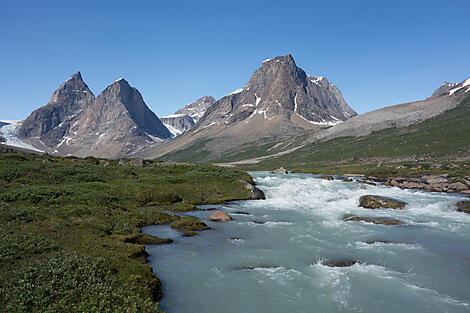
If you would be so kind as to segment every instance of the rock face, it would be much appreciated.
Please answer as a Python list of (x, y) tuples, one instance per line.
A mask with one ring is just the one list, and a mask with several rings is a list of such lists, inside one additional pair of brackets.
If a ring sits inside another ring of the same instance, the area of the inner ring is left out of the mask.
[(184, 108), (178, 110), (175, 114), (176, 115), (187, 115), (191, 117), (193, 119), (194, 123), (197, 123), (199, 119), (203, 116), (208, 107), (215, 103), (216, 101), (213, 97), (209, 96), (205, 96), (203, 97), (196, 100), (196, 101), (186, 105)]
[(54, 147), (58, 145), (68, 133), (71, 125), (78, 117), (95, 99), (95, 97), (83, 80), (79, 71), (64, 82), (60, 86), (52, 95), (48, 103), (44, 106), (36, 110), (24, 121), (19, 129), (19, 138), (26, 139), (34, 137), (38, 138), (49, 147)]
[(349, 267), (357, 263), (357, 260), (349, 259), (347, 260), (332, 260), (324, 261), (323, 264), (324, 266), (333, 267)]
[(175, 137), (190, 129), (195, 123), (192, 117), (188, 115), (182, 114), (176, 114), (174, 115), (170, 115), (160, 118), (162, 122), (172, 134)]
[(403, 210), (405, 208), (406, 202), (386, 197), (380, 196), (370, 195), (360, 196), (360, 203), (359, 205), (364, 208), (373, 209), (383, 208)]
[(459, 84), (455, 83), (453, 83), (445, 81), (440, 87), (435, 90), (429, 98), (431, 99), (433, 98), (437, 98), (443, 95), (448, 94), (451, 89), (452, 89)]
[(297, 66), (291, 54), (264, 61), (262, 65), (253, 75), (246, 86), (237, 90), (219, 100), (208, 108), (206, 113), (195, 127), (200, 129), (213, 123), (227, 126), (242, 121), (250, 122), (253, 117), (260, 117), (265, 120), (269, 120), (276, 116), (282, 115), (290, 118), (294, 116), (312, 124), (323, 125), (334, 125), (357, 114), (346, 103), (339, 90), (324, 77), (309, 76)]
[(232, 221), (232, 218), (226, 213), (220, 210), (217, 210), (210, 216), (209, 221), (216, 222), (228, 222)]
[(27, 138), (28, 142), (50, 153), (56, 153), (64, 155), (107, 157), (113, 158), (127, 155), (144, 146), (154, 142), (169, 138), (171, 134), (154, 113), (146, 106), (141, 95), (137, 89), (130, 86), (126, 80), (119, 79), (105, 89), (96, 99), (82, 80), (80, 73), (76, 73), (61, 85), (58, 90), (54, 92), (49, 103), (31, 114), (23, 124), (20, 130), (20, 136)]
[(465, 213), (470, 214), (470, 201), (460, 201), (456, 203), (457, 209), (458, 210), (456, 211)]

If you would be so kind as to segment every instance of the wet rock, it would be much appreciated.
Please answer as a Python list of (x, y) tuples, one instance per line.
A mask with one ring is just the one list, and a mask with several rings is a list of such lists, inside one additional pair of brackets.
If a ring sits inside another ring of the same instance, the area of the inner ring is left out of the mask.
[(251, 199), (254, 200), (265, 200), (266, 198), (266, 197), (263, 191), (258, 188), (254, 186), (253, 185), (252, 195)]
[(130, 166), (137, 167), (141, 167), (145, 164), (144, 163), (143, 159), (131, 159), (129, 163)]
[(398, 220), (390, 218), (382, 217), (362, 217), (350, 214), (348, 214), (343, 216), (343, 220), (346, 221), (357, 221), (357, 222), (361, 221), (363, 222), (376, 224), (390, 226), (401, 225), (405, 224), (404, 223)]
[(232, 212), (232, 214), (245, 215), (251, 215), (249, 213), (241, 211), (235, 211), (237, 212)]
[(232, 218), (226, 213), (220, 210), (217, 210), (210, 216), (209, 221), (216, 222), (228, 222), (232, 221)]
[(325, 261), (322, 263), (324, 266), (333, 267), (349, 267), (357, 263), (359, 261), (355, 260), (351, 259), (352, 260), (333, 260)]
[(214, 211), (217, 209), (213, 207), (209, 207), (211, 208), (205, 208), (201, 210), (208, 211)]
[(458, 212), (462, 212), (465, 213), (470, 214), (470, 201), (460, 201), (456, 203), (457, 209)]
[(374, 209), (383, 208), (396, 209), (401, 210), (405, 208), (406, 202), (387, 197), (372, 195), (366, 195), (360, 197), (360, 202), (359, 206), (364, 207), (362, 208)]
[(405, 182), (407, 183), (402, 183), (398, 185), (398, 187), (408, 189), (424, 189), (427, 185), (423, 183), (415, 182)]
[(368, 180), (360, 180), (357, 182), (364, 184), (373, 185), (371, 186), (376, 186), (376, 183), (374, 181)]
[(264, 192), (250, 183), (245, 181), (242, 181), (245, 185), (246, 188), (251, 191), (251, 195), (252, 194), (250, 198), (252, 200), (265, 200), (266, 198)]
[(350, 178), (345, 178), (344, 177), (343, 182), (351, 182), (354, 181)]
[(267, 223), (263, 221), (252, 221), (252, 223), (257, 224), (262, 224), (260, 225)]
[(270, 172), (273, 174), (288, 174), (288, 171), (283, 167), (281, 167), (272, 171)]
[(334, 180), (334, 177), (330, 175), (322, 175), (318, 177), (319, 179), (330, 180)]

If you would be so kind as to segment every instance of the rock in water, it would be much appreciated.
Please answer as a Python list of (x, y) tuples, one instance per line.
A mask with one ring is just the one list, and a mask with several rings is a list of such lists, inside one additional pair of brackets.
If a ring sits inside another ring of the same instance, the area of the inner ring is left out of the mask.
[(348, 214), (343, 216), (343, 220), (346, 221), (361, 221), (363, 222), (376, 224), (390, 226), (394, 226), (403, 225), (404, 223), (398, 220), (389, 218), (381, 217), (363, 217), (350, 214)]
[(209, 221), (216, 222), (228, 222), (232, 221), (232, 218), (226, 213), (220, 210), (217, 210), (210, 216)]
[(357, 263), (357, 260), (335, 260), (331, 261), (324, 261), (323, 264), (324, 266), (333, 267), (349, 267)]
[(403, 210), (405, 208), (406, 202), (387, 197), (372, 195), (366, 195), (361, 197), (360, 198), (360, 202), (359, 206), (364, 207), (362, 208), (374, 209), (383, 208)]
[(470, 201), (460, 201), (456, 203), (457, 209), (458, 210), (456, 211), (465, 213), (470, 214)]
[(320, 178), (318, 179), (330, 180), (334, 180), (334, 177), (329, 175), (322, 175), (318, 177)]
[(251, 191), (251, 195), (252, 194), (250, 198), (252, 200), (265, 200), (266, 198), (264, 192), (250, 183), (245, 181), (242, 181), (245, 185), (246, 188)]
[(288, 174), (288, 171), (283, 167), (281, 167), (272, 171), (270, 172), (273, 174)]

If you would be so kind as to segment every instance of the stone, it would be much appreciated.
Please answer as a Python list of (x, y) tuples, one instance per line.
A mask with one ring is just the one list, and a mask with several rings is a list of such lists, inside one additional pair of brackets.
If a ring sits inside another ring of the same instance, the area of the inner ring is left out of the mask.
[(433, 184), (448, 183), (448, 179), (445, 178), (441, 176), (435, 175), (431, 175), (429, 176), (423, 176), (422, 178), (427, 184), (431, 185)]
[(334, 177), (330, 175), (322, 175), (318, 177), (319, 179), (330, 180), (334, 180)]
[(232, 218), (226, 213), (220, 210), (217, 210), (210, 216), (209, 221), (216, 222), (228, 222), (232, 221)]
[(354, 181), (350, 178), (345, 178), (344, 177), (343, 182), (351, 182)]
[(374, 186), (376, 186), (376, 183), (370, 180), (359, 180), (358, 182), (362, 184), (366, 184)]
[(470, 214), (470, 201), (460, 201), (456, 203), (457, 209), (458, 212), (462, 212), (465, 213)]
[(119, 161), (119, 165), (123, 166), (126, 165), (126, 160), (122, 159), (120, 160)]
[(403, 225), (404, 223), (398, 220), (390, 218), (382, 217), (362, 217), (350, 214), (348, 214), (343, 216), (343, 220), (346, 221), (361, 221), (363, 222), (376, 224), (388, 226), (396, 226)]
[(324, 266), (333, 267), (349, 267), (357, 263), (357, 260), (352, 260), (334, 260), (324, 261), (323, 264)]
[(131, 165), (129, 166), (138, 167), (142, 167), (144, 164), (143, 159), (139, 159), (140, 158), (136, 159), (131, 159), (129, 163)]
[(366, 196), (361, 196), (359, 202), (361, 203), (358, 205), (364, 208), (373, 209), (383, 208), (403, 210), (405, 208), (406, 202), (387, 197), (372, 195), (364, 195)]
[(253, 200), (265, 200), (266, 198), (264, 192), (250, 183), (245, 181), (240, 181), (243, 183), (244, 183), (246, 188), (251, 191), (251, 195), (250, 199)]
[(460, 192), (466, 190), (470, 189), (469, 188), (468, 186), (460, 182), (455, 182), (457, 183), (453, 183), (449, 184), (448, 188), (457, 191), (455, 192)]
[(283, 167), (281, 167), (272, 171), (270, 172), (273, 174), (288, 174), (288, 171)]

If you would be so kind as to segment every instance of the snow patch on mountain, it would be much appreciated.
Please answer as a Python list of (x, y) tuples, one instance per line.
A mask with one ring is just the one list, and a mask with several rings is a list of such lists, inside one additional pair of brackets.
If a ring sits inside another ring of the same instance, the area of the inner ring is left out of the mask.
[(0, 120), (0, 136), (4, 137), (6, 141), (5, 140), (4, 144), (12, 146), (31, 150), (39, 152), (44, 152), (30, 145), (19, 139), (18, 134), (18, 129), (20, 126), (22, 121), (14, 120)]

